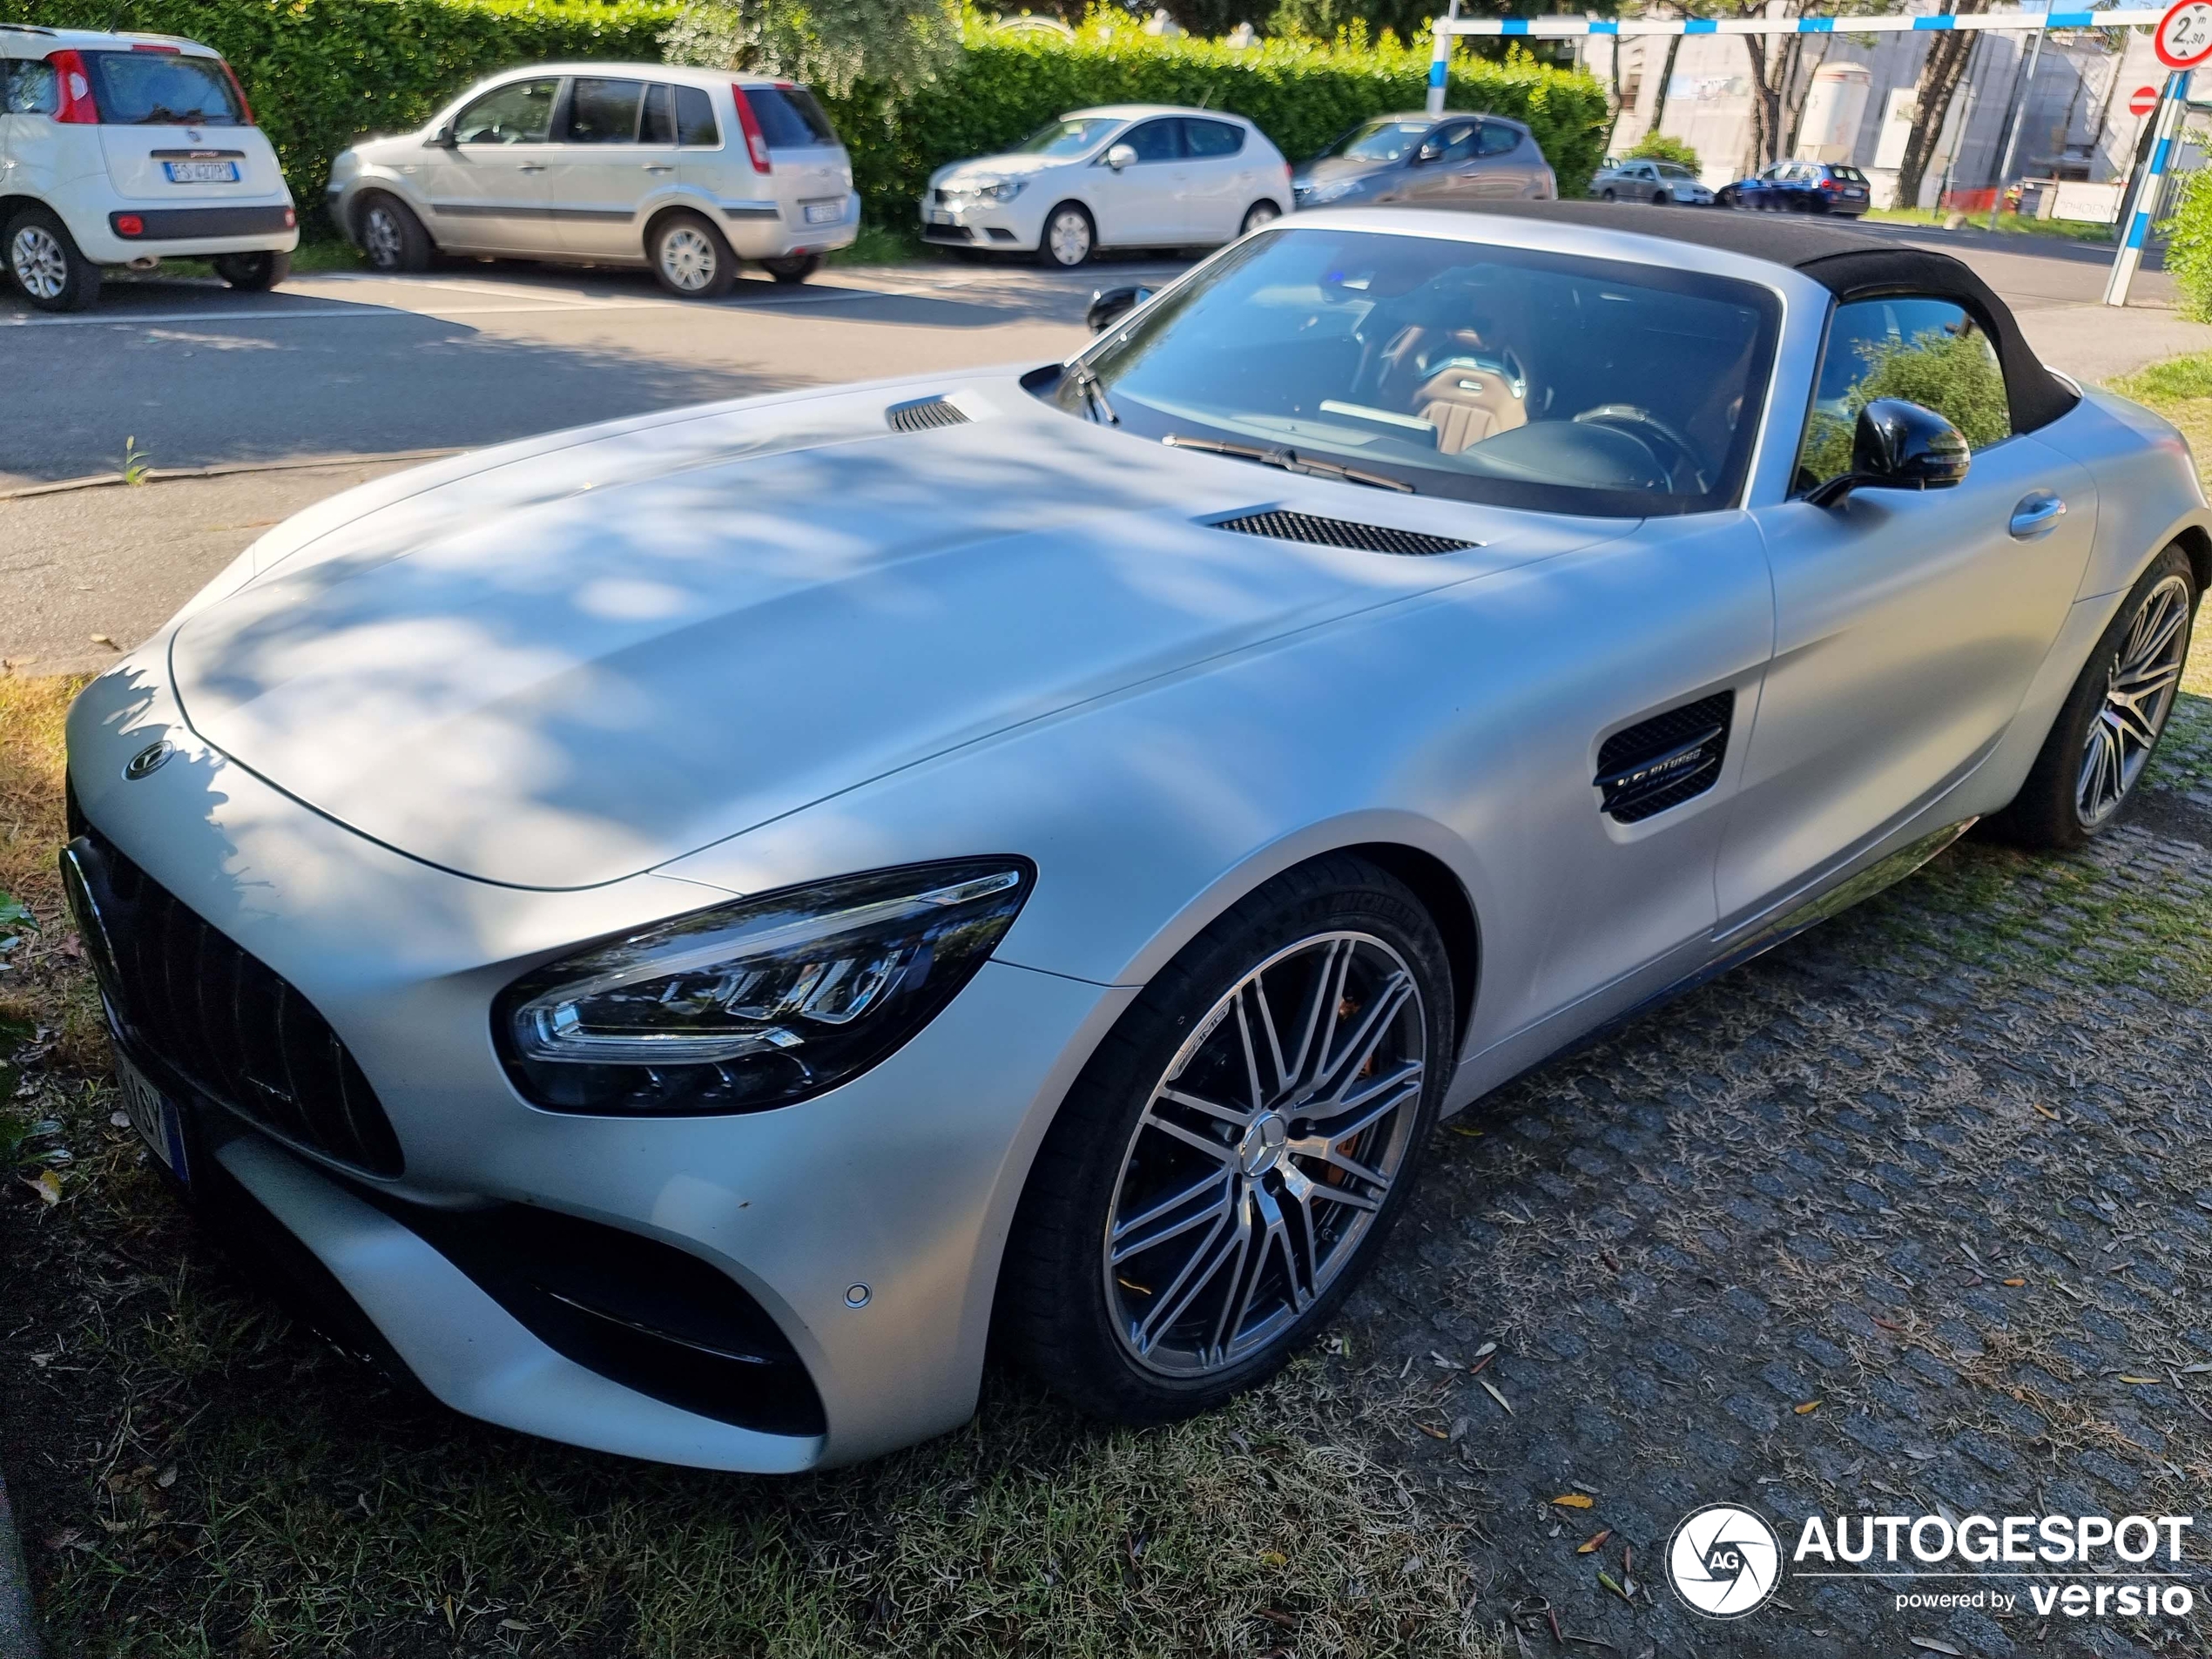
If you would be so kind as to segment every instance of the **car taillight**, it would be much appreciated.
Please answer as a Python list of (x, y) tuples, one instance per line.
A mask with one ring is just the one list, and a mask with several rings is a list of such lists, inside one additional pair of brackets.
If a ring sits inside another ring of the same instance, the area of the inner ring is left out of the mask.
[(732, 89), (737, 114), (752, 166), (758, 174), (769, 174), (772, 170), (770, 152), (761, 128), (743, 87), (733, 84)]
[(250, 126), (257, 125), (252, 107), (233, 68), (226, 60), (219, 60), (232, 84), (239, 106), (244, 125)]
[(133, 42), (130, 49), (135, 51), (153, 52), (177, 55), (180, 54), (180, 48), (173, 44), (152, 42)]
[(78, 125), (98, 125), (100, 116), (81, 54), (73, 50), (63, 50), (49, 54), (45, 61), (55, 70), (58, 93), (58, 105), (53, 118), (58, 123)]
[(1833, 191), (1842, 187), (1837, 180), (1831, 179), (1824, 179), (1819, 182), (1818, 188), (1824, 191)]

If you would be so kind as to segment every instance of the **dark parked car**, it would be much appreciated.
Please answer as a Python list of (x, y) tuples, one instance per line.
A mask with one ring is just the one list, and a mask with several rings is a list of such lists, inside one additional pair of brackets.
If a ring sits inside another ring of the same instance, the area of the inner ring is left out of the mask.
[(1723, 187), (1717, 195), (1718, 205), (1764, 210), (1859, 216), (1871, 206), (1866, 175), (1848, 164), (1787, 161), (1770, 165), (1756, 174)]
[(1555, 199), (1556, 179), (1528, 129), (1517, 121), (1493, 115), (1410, 113), (1372, 117), (1350, 127), (1320, 153), (1293, 170), (1292, 186), (1296, 207), (1509, 199)]

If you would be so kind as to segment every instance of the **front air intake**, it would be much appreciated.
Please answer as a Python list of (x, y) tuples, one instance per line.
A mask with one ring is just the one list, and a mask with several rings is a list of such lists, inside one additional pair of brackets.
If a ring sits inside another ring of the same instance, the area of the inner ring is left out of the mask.
[(968, 423), (970, 418), (956, 406), (941, 396), (893, 406), (886, 411), (887, 421), (893, 429), (904, 433), (912, 433)]
[(1270, 510), (1215, 522), (1213, 529), (1307, 544), (1325, 545), (1398, 556), (1426, 556), (1480, 547), (1480, 543), (1400, 529), (1347, 521), (1292, 511)]

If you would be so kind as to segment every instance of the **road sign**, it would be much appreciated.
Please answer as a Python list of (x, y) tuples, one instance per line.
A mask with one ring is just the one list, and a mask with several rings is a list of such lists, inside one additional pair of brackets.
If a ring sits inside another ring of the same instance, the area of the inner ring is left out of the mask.
[(2212, 0), (2178, 0), (2161, 17), (2155, 31), (2154, 44), (2160, 61), (2175, 70), (2188, 70), (2212, 58)]
[(2130, 113), (2139, 118), (2148, 116), (2155, 106), (2160, 94), (2157, 86), (2147, 84), (2135, 89), (2130, 95), (2127, 105)]

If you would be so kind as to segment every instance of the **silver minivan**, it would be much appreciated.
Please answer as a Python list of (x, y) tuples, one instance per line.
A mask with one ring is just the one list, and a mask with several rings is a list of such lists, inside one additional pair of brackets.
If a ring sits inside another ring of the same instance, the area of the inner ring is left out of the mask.
[(741, 260), (756, 261), (779, 282), (804, 281), (827, 252), (854, 241), (860, 219), (849, 158), (821, 105), (806, 86), (765, 78), (658, 64), (550, 64), (508, 71), (472, 88), (415, 133), (361, 141), (334, 158), (327, 196), (333, 219), (379, 271), (421, 271), (438, 252), (647, 267), (671, 293), (710, 300), (727, 293)]

